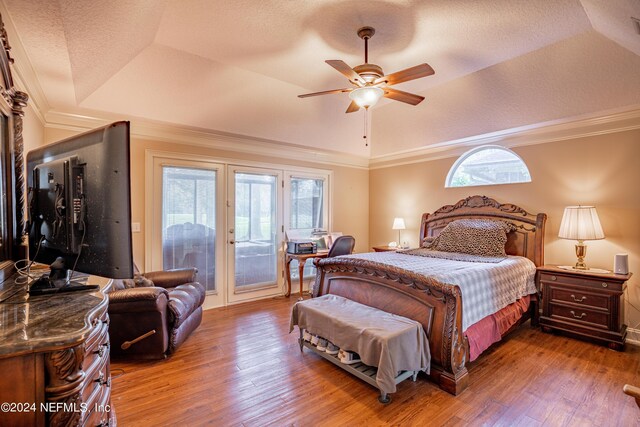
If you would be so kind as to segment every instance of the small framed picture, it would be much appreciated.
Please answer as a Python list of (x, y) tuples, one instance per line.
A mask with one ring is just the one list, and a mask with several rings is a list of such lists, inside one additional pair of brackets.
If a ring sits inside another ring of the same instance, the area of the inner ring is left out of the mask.
[(324, 236), (317, 239), (313, 239), (313, 243), (314, 241), (317, 245), (317, 250), (319, 251), (323, 251), (328, 249), (327, 243), (325, 239), (326, 236)]

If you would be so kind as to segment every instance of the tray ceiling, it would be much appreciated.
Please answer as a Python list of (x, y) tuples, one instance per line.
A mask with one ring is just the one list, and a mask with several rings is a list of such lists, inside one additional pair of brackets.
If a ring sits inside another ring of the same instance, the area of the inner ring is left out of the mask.
[[(103, 112), (167, 123), (367, 156), (379, 156), (488, 132), (626, 106), (640, 104), (640, 35), (630, 17), (640, 18), (640, 2), (633, 0), (532, 0), (520, 2), (509, 0), (358, 1), (272, 0), (255, 1), (161, 0), (61, 0), (57, 1), (3, 0), (51, 111), (89, 114)], [(376, 27), (376, 34), (370, 42), (370, 62), (381, 65), (387, 74), (426, 61), (437, 71), (435, 76), (398, 85), (399, 89), (424, 95), (427, 99), (416, 107), (384, 100), (372, 109), (372, 151), (362, 143), (363, 113), (344, 115), (349, 98), (344, 94), (299, 100), (297, 94), (344, 87), (344, 78), (323, 62), (327, 59), (342, 59), (353, 67), (363, 62), (362, 42), (354, 32), (363, 25)]]

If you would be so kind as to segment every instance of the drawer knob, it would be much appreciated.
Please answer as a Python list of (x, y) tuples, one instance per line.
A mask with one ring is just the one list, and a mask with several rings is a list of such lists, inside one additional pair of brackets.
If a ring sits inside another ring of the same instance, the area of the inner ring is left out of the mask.
[(558, 278), (554, 275), (550, 277), (552, 278), (551, 279), (552, 281), (556, 281), (557, 279)]
[(105, 380), (105, 376), (104, 372), (100, 372), (99, 375), (99, 377), (94, 381), (96, 382), (100, 385), (105, 385), (108, 387), (110, 387), (110, 377), (107, 377)]
[(609, 285), (605, 282), (602, 282), (602, 286), (603, 288), (607, 288), (608, 286)]
[(98, 348), (99, 349), (94, 351), (94, 354), (98, 354), (99, 357), (103, 357), (103, 356), (105, 353), (106, 350), (107, 352), (109, 348), (109, 344), (108, 342), (103, 344)]
[(570, 312), (574, 318), (578, 319), (582, 319), (582, 318), (587, 316), (587, 314), (585, 313), (581, 313), (579, 316), (575, 314), (575, 313), (572, 309)]
[(572, 299), (576, 302), (582, 302), (586, 300), (587, 298), (586, 296), (582, 296), (582, 297), (578, 299), (575, 295), (571, 294)]

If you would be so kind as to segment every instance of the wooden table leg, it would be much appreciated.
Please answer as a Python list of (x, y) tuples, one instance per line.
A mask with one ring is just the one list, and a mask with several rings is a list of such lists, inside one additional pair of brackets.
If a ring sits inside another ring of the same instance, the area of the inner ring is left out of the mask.
[(303, 280), (304, 268), (306, 261), (307, 260), (303, 258), (299, 260), (299, 270), (300, 290), (300, 300), (304, 299), (303, 298)]
[(291, 280), (290, 265), (292, 261), (292, 258), (285, 256), (285, 268), (287, 284), (287, 292), (284, 297), (289, 297), (291, 294)]

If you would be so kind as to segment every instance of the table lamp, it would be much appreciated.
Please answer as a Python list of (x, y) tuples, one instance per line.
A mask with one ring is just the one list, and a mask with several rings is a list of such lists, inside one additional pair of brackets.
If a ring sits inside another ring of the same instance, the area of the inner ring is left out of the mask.
[(587, 247), (584, 243), (585, 240), (595, 240), (604, 239), (604, 235), (596, 210), (594, 206), (570, 206), (565, 208), (559, 231), (558, 238), (576, 240), (579, 242), (575, 245), (576, 255), (578, 260), (574, 268), (578, 270), (588, 270), (587, 266), (584, 261)]
[(400, 236), (400, 230), (402, 230), (406, 229), (405, 223), (403, 218), (399, 217), (395, 217), (393, 222), (392, 229), (393, 230), (398, 230), (398, 247), (402, 247)]

